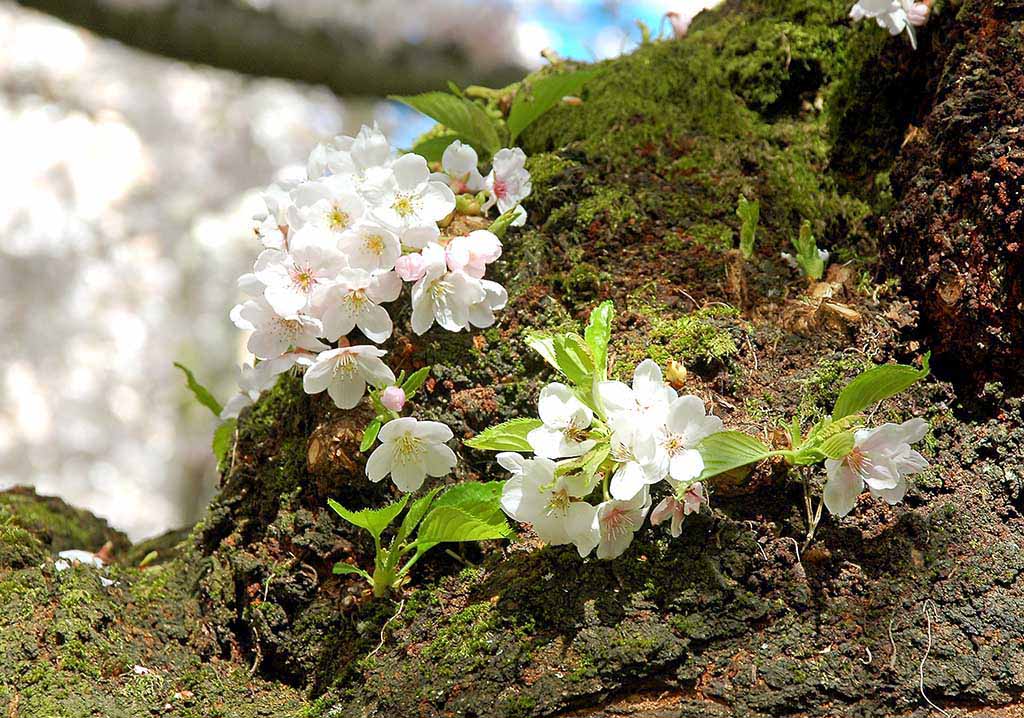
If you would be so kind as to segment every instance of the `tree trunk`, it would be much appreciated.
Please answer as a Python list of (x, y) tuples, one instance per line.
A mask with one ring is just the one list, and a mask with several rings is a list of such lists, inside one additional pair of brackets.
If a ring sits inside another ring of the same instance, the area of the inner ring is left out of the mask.
[[(416, 416), (444, 420), (463, 438), (506, 418), (532, 414), (546, 371), (522, 342), (528, 329), (575, 326), (600, 299), (614, 298), (619, 312), (612, 343), (616, 375), (627, 378), (640, 358), (681, 361), (690, 369), (685, 389), (710, 401), (727, 426), (755, 432), (800, 415), (805, 425), (827, 412), (844, 381), (872, 362), (910, 361), (930, 348), (939, 359), (935, 377), (876, 411), (875, 422), (925, 416), (933, 425), (923, 450), (933, 466), (916, 477), (905, 503), (892, 507), (864, 496), (846, 519), (826, 518), (805, 552), (800, 487), (777, 465), (761, 465), (745, 480), (713, 485), (712, 512), (686, 518), (680, 538), (646, 526), (623, 557), (613, 561), (581, 560), (572, 547), (542, 548), (527, 532), (514, 542), (428, 554), (395, 600), (372, 600), (356, 578), (330, 573), (337, 559), (370, 566), (371, 545), (325, 510), (328, 496), (350, 507), (381, 505), (390, 490), (363, 477), (357, 439), (366, 416), (334, 409), (326, 397), (304, 395), (296, 377), (285, 377), (239, 420), (237, 446), (222, 467), (221, 492), (188, 539), (139, 570), (152, 545), (136, 546), (110, 574), (119, 585), (104, 589), (91, 568), (56, 573), (45, 556), (59, 546), (42, 528), (51, 518), (21, 493), (3, 498), (0, 588), (0, 705), (16, 716), (260, 715), (415, 716), (924, 716), (936, 706), (950, 715), (1020, 715), (1024, 680), (1024, 401), (1012, 395), (1014, 367), (992, 362), (984, 388), (949, 359), (969, 330), (985, 356), (1009, 356), (1001, 338), (977, 330), (976, 305), (958, 300), (938, 313), (913, 271), (925, 272), (934, 239), (924, 227), (968, 227), (978, 246), (996, 248), (1011, 226), (975, 194), (951, 205), (928, 188), (967, 186), (996, 142), (1017, 143), (1008, 84), (1020, 66), (980, 73), (1021, 52), (1020, 5), (1004, 2), (936, 3), (917, 52), (871, 23), (849, 25), (845, 0), (737, 0), (696, 19), (686, 40), (647, 44), (630, 56), (601, 64), (580, 105), (563, 105), (532, 126), (523, 139), (534, 180), (529, 228), (509, 235), (500, 270), (512, 298), (498, 326), (473, 336), (435, 332), (397, 337), (389, 348), (410, 369), (430, 362), (433, 372)], [(835, 261), (826, 282), (810, 287), (778, 258), (805, 220)], [(761, 201), (755, 256), (746, 262), (733, 249), (738, 195)], [(491, 458), (455, 443), (461, 460), (453, 480), (506, 478)], [(944, 243), (941, 267), (966, 277), (991, 260)], [(1020, 264), (1005, 261), (1006, 278), (988, 293), (1019, 287)], [(80, 548), (96, 548), (96, 533), (74, 534)], [(969, 137), (952, 118), (973, 118)], [(960, 131), (961, 153), (943, 151)], [(981, 109), (985, 94), (1002, 102)], [(1019, 203), (1019, 183), (1006, 191)]]

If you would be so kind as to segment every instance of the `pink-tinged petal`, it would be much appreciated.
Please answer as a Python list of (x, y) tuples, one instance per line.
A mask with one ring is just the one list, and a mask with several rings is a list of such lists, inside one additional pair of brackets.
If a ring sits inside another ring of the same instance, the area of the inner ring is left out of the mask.
[(404, 255), (397, 260), (395, 264), (396, 271), (401, 278), (406, 281), (413, 282), (418, 281), (423, 278), (427, 270), (427, 263), (421, 254), (417, 253)]
[(400, 412), (403, 408), (407, 399), (405, 391), (400, 386), (389, 386), (380, 395), (381, 404), (386, 408), (395, 412)]
[(650, 521), (652, 525), (658, 525), (678, 512), (682, 513), (682, 506), (673, 496), (667, 496), (653, 509), (650, 515)]
[(826, 469), (828, 476), (823, 493), (823, 499), (830, 512), (837, 516), (845, 516), (852, 510), (864, 487), (861, 477), (844, 463), (834, 460), (826, 460)]

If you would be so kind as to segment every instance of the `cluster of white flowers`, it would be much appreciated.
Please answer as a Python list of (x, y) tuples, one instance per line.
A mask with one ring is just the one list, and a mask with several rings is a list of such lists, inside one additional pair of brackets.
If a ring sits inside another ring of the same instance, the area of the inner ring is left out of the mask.
[[(536, 457), (531, 460), (512, 452), (500, 453), (497, 461), (514, 475), (503, 489), (502, 508), (517, 521), (531, 524), (538, 537), (551, 545), (573, 543), (583, 557), (596, 548), (598, 558), (613, 559), (624, 552), (651, 509), (651, 486), (665, 480), (674, 491), (652, 511), (651, 520), (655, 525), (670, 517), (673, 536), (679, 536), (681, 519), (707, 502), (702, 484), (697, 481), (705, 467), (697, 446), (704, 438), (723, 429), (720, 418), (707, 414), (703, 400), (693, 395), (681, 396), (664, 380), (659, 366), (649, 359), (636, 366), (631, 386), (617, 381), (602, 381), (595, 384), (593, 408), (582, 400), (578, 392), (560, 382), (547, 385), (541, 392), (538, 409), (543, 425), (529, 432), (527, 439)], [(607, 445), (599, 472), (578, 471), (572, 457), (583, 457), (604, 441)], [(602, 501), (596, 505), (587, 500), (602, 478), (607, 478)]]
[[(452, 332), (493, 325), (496, 311), (506, 306), (507, 294), (502, 285), (484, 278), (487, 266), (501, 256), (502, 243), (482, 219), (494, 204), (503, 212), (514, 209), (532, 190), (522, 149), (499, 150), (486, 177), (480, 174), (476, 151), (456, 140), (444, 153), (441, 172), (432, 174), (425, 158), (415, 153), (398, 154), (380, 130), (364, 126), (355, 137), (340, 136), (315, 148), (308, 159), (306, 180), (273, 185), (264, 193), (268, 213), (257, 218), (256, 236), (263, 246), (252, 271), (240, 277), (239, 287), (248, 298), (231, 310), (231, 318), (238, 328), (251, 332), (246, 346), (259, 362), (241, 367), (240, 393), (229, 401), (221, 418), (232, 418), (274, 383), (278, 375), (296, 366), (304, 368), (303, 387), (309, 395), (325, 391), (340, 409), (358, 406), (369, 386), (382, 390), (380, 402), (395, 420), (406, 399), (393, 371), (382, 361), (387, 352), (375, 346), (389, 340), (395, 328), (386, 305), (401, 297), (404, 281), (411, 283), (412, 331), (421, 335), (435, 323)], [(398, 426), (380, 431), (384, 444), (373, 455), (367, 473), (376, 481), (390, 473), (402, 490), (418, 489), (426, 475), (443, 476), (455, 465), (452, 452), (430, 447), (451, 438), (448, 428), (434, 422), (420, 422), (420, 429), (408, 429), (411, 417)], [(474, 215), (480, 227), (459, 235), (451, 228), (456, 214)], [(347, 338), (356, 329), (373, 344), (354, 344)], [(517, 208), (516, 223), (525, 221), (525, 212)]]
[(865, 18), (873, 18), (879, 26), (888, 30), (890, 34), (894, 36), (906, 31), (915, 50), (917, 46), (914, 28), (924, 26), (927, 22), (930, 7), (928, 2), (916, 2), (912, 0), (860, 0), (851, 8), (850, 17), (855, 21), (859, 21)]

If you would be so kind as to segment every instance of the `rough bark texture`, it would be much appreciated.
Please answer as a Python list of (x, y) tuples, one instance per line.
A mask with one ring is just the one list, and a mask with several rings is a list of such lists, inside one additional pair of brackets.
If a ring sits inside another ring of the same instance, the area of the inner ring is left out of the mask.
[[(528, 533), (510, 545), (464, 546), (461, 562), (439, 551), (418, 564), (408, 590), (393, 601), (371, 601), (356, 580), (329, 572), (339, 558), (368, 566), (370, 545), (325, 510), (328, 496), (352, 507), (379, 505), (391, 490), (364, 480), (357, 440), (366, 416), (337, 411), (326, 398), (303, 395), (298, 378), (285, 377), (240, 419), (237, 446), (222, 468), (222, 489), (203, 522), (173, 550), (157, 544), (133, 547), (109, 573), (119, 585), (104, 589), (91, 568), (55, 572), (50, 557), (60, 535), (93, 549), (107, 530), (84, 517), (55, 532), (28, 493), (3, 496), (0, 520), (0, 704), (13, 716), (612, 716), (924, 716), (931, 711), (922, 695), (952, 714), (1020, 716), (1024, 683), (1024, 402), (994, 380), (981, 389), (939, 361), (939, 376), (879, 408), (875, 421), (923, 415), (934, 424), (923, 449), (932, 464), (897, 508), (864, 498), (847, 519), (826, 519), (803, 556), (795, 549), (804, 532), (799, 489), (780, 466), (764, 465), (745, 479), (715, 482), (712, 513), (688, 518), (681, 538), (647, 527), (617, 561), (580, 560), (572, 548), (540, 548)], [(476, 335), (400, 336), (389, 349), (404, 366), (435, 365), (418, 416), (441, 418), (464, 437), (506, 418), (530, 413), (546, 374), (521, 341), (528, 328), (576, 326), (598, 300), (612, 297), (620, 309), (612, 346), (619, 377), (645, 356), (688, 365), (687, 390), (705, 397), (730, 427), (753, 430), (799, 414), (807, 423), (827, 411), (843, 381), (871, 362), (909, 360), (952, 339), (907, 299), (921, 290), (888, 274), (878, 255), (878, 235), (890, 254), (916, 263), (919, 234), (900, 235), (913, 176), (950, 177), (958, 170), (904, 140), (910, 125), (981, 80), (954, 81), (964, 57), (986, 53), (978, 37), (992, 32), (1020, 44), (1020, 14), (1006, 3), (937, 4), (918, 53), (872, 25), (848, 26), (845, 0), (749, 0), (697, 18), (686, 41), (646, 45), (631, 56), (601, 65), (580, 106), (560, 106), (523, 137), (534, 178), (530, 229), (509, 236), (499, 270), (513, 297), (498, 326)], [(815, 295), (777, 258), (805, 218), (840, 262)], [(762, 202), (756, 256), (745, 263), (731, 249), (739, 193)], [(461, 447), (456, 480), (503, 478), (490, 457)], [(998, 243), (996, 219), (981, 221), (972, 200), (961, 217), (984, 242)], [(1009, 136), (1013, 118), (994, 111), (978, 122), (993, 136)], [(968, 257), (949, 256), (949, 265), (973, 271)], [(155, 546), (158, 561), (134, 568)]]

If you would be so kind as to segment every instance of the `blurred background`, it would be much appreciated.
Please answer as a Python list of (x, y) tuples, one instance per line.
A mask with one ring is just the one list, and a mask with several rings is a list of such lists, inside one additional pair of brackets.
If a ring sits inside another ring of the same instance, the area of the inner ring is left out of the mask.
[(251, 216), (263, 209), (258, 191), (302, 162), (318, 141), (377, 120), (397, 146), (408, 146), (431, 122), (380, 97), (390, 93), (412, 93), (444, 87), (445, 81), (500, 86), (543, 64), (542, 49), (588, 61), (626, 53), (641, 39), (636, 20), (671, 35), (665, 12), (688, 18), (715, 0), (415, 0), (0, 0), (0, 330), (4, 360), (0, 365), (0, 489), (21, 483), (94, 512), (137, 539), (194, 522), (216, 487), (210, 440), (215, 421), (189, 394), (173, 361), (183, 361), (224, 402), (235, 390), (236, 365), (245, 357), (244, 338), (228, 320), (238, 274), (249, 270), (259, 248), (253, 238)]

